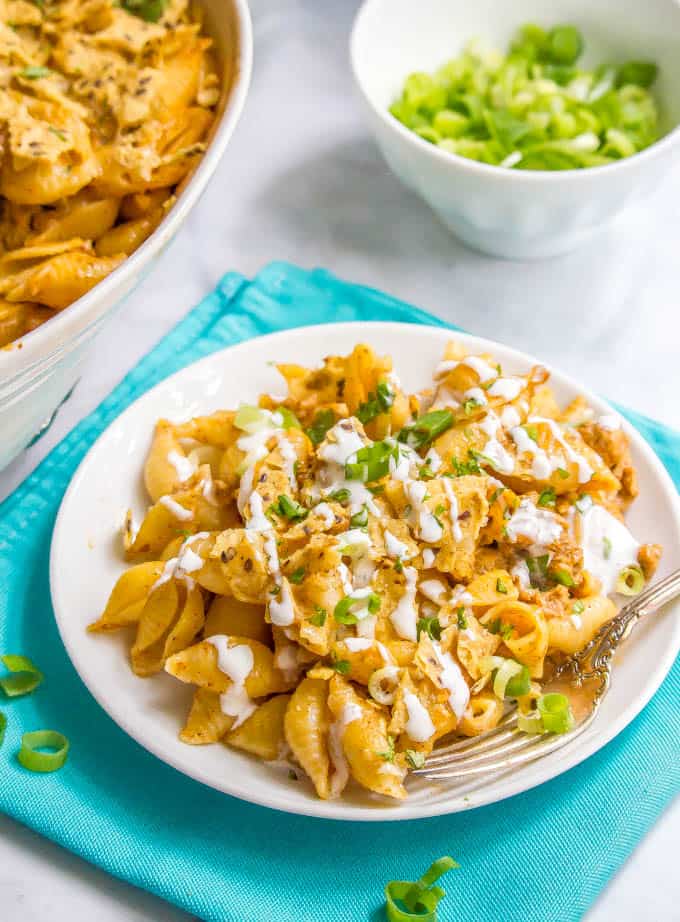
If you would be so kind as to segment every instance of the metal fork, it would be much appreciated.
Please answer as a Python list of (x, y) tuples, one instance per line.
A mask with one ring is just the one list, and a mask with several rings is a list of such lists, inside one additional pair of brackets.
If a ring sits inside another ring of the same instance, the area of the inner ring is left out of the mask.
[(558, 750), (571, 742), (592, 724), (611, 682), (612, 656), (640, 619), (657, 611), (667, 603), (680, 595), (680, 569), (644, 590), (621, 609), (615, 618), (605, 624), (583, 649), (569, 657), (558, 666), (551, 681), (559, 679), (576, 688), (590, 682), (593, 686), (591, 712), (569, 732), (559, 735), (546, 733), (530, 735), (518, 730), (516, 705), (506, 714), (494, 729), (478, 737), (457, 741), (434, 751), (423, 767), (412, 773), (433, 781), (474, 779), (481, 776), (519, 767)]

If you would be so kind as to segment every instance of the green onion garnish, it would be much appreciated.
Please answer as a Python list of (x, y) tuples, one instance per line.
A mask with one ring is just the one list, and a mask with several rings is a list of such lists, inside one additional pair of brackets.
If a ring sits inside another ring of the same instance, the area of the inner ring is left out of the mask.
[[(18, 759), (21, 765), (30, 771), (44, 773), (56, 771), (62, 767), (66, 761), (69, 749), (69, 741), (64, 735), (56, 731), (48, 730), (40, 730), (23, 734), (21, 748), (18, 754)], [(52, 751), (42, 751), (47, 749)]]
[(542, 720), (544, 731), (559, 734), (564, 733), (570, 730), (574, 723), (569, 700), (563, 693), (547, 693), (539, 697), (537, 701), (537, 708)]
[(368, 522), (368, 508), (364, 505), (359, 511), (350, 517), (350, 528), (363, 528), (367, 526)]
[(524, 425), (523, 427), (528, 436), (535, 442), (539, 441), (538, 440), (538, 431), (535, 425)]
[(384, 751), (380, 752), (375, 753), (385, 761), (390, 762), (394, 762), (395, 754), (395, 741), (393, 736), (388, 736), (387, 739), (388, 745), (388, 749)]
[(502, 700), (506, 697), (511, 698), (516, 698), (528, 693), (530, 685), (529, 671), (527, 667), (511, 659), (504, 659), (494, 675), (493, 688), (494, 694)]
[(289, 581), (294, 584), (299, 584), (304, 580), (306, 573), (305, 568), (301, 566), (295, 570), (287, 577)]
[(568, 479), (570, 475), (568, 470), (567, 470), (563, 468), (557, 468), (557, 472), (562, 479)]
[(567, 170), (608, 164), (634, 154), (652, 144), (660, 136), (657, 107), (649, 89), (658, 75), (655, 63), (646, 61), (629, 61), (616, 69), (606, 65), (587, 70), (576, 65), (584, 48), (581, 33), (573, 25), (558, 25), (547, 31), (535, 25), (526, 25), (517, 32), (505, 56), (481, 46), (479, 42), (471, 42), (462, 54), (446, 63), (433, 74), (413, 73), (406, 79), (401, 96), (389, 107), (392, 115), (421, 138), (447, 152), (506, 169)]
[(331, 661), (331, 667), (341, 675), (345, 675), (349, 673), (351, 668), (350, 662), (346, 660), (340, 660), (332, 656)]
[(307, 435), (315, 446), (320, 444), (324, 440), (329, 429), (331, 429), (335, 423), (335, 415), (332, 409), (325, 409), (317, 412), (311, 426), (305, 430)]
[(7, 719), (5, 715), (0, 712), (0, 746), (2, 746), (4, 739), (7, 723)]
[(422, 768), (425, 763), (425, 755), (422, 751), (407, 749), (405, 752), (405, 757), (408, 765), (413, 769), (417, 769)]
[(455, 476), (461, 476), (477, 474), (481, 473), (480, 467), (476, 457), (472, 450), (468, 450), (468, 460), (462, 461), (454, 457), (451, 460), (451, 464)]
[(310, 511), (286, 495), (279, 495), (277, 502), (270, 505), (268, 512), (272, 512), (281, 517), (289, 519), (291, 522), (304, 520)]
[(605, 536), (602, 540), (603, 540), (603, 557), (606, 561), (611, 557), (612, 545), (611, 539)]
[(542, 719), (539, 713), (535, 711), (528, 714), (518, 713), (517, 724), (519, 730), (525, 733), (534, 734), (540, 734), (545, 732)]
[(534, 558), (530, 557), (526, 558), (526, 564), (529, 572), (531, 585), (535, 588), (542, 589), (547, 588), (548, 578), (548, 564), (550, 557), (548, 553)]
[(120, 0), (120, 5), (128, 12), (142, 19), (147, 22), (158, 22), (162, 15), (169, 0)]
[(449, 856), (445, 856), (434, 862), (423, 876), (415, 883), (408, 881), (390, 881), (385, 888), (387, 922), (436, 922), (436, 912), (438, 903), (446, 894), (442, 888), (435, 885), (436, 881), (445, 873), (460, 866)]
[(427, 446), (453, 425), (454, 419), (453, 413), (449, 410), (433, 410), (418, 419), (412, 424), (403, 428), (397, 437), (399, 441), (407, 444), (416, 450)]
[(301, 425), (296, 415), (289, 409), (283, 406), (279, 406), (274, 412), (280, 414), (282, 421), (282, 428), (287, 429), (295, 428), (300, 430)]
[(311, 624), (318, 627), (322, 627), (325, 623), (327, 616), (327, 610), (317, 604), (314, 607), (315, 614), (309, 618)]
[(394, 395), (387, 381), (380, 381), (377, 386), (375, 393), (371, 392), (368, 396), (368, 401), (360, 404), (355, 415), (363, 425), (371, 421), (381, 414), (389, 411), (394, 402)]
[(645, 584), (645, 577), (640, 567), (635, 565), (631, 565), (625, 567), (621, 570), (616, 582), (615, 591), (626, 596), (633, 596), (639, 594)]
[(421, 632), (425, 632), (431, 639), (438, 641), (441, 639), (441, 625), (437, 617), (423, 617), (418, 619), (417, 624), (417, 638), (420, 639)]
[(395, 444), (385, 441), (379, 441), (358, 450), (355, 455), (355, 461), (345, 464), (345, 477), (349, 480), (360, 481), (366, 483), (376, 481), (387, 475), (389, 471), (390, 458), (397, 459), (399, 450)]
[(507, 594), (508, 590), (505, 584), (501, 578), (498, 578), (496, 582), (496, 591), (501, 594)]
[(581, 614), (585, 610), (585, 606), (583, 602), (578, 600), (572, 605), (572, 614)]
[(334, 619), (340, 623), (348, 625), (356, 624), (359, 620), (352, 610), (353, 607), (357, 606), (361, 607), (365, 601), (369, 614), (374, 614), (379, 611), (381, 604), (380, 596), (376, 593), (372, 592), (366, 599), (362, 598), (354, 598), (350, 596), (346, 596), (337, 603), (334, 610)]
[(329, 498), (337, 502), (342, 505), (346, 504), (351, 498), (351, 493), (349, 489), (345, 488), (341, 488), (329, 494)]
[(463, 630), (468, 627), (468, 623), (466, 615), (464, 606), (459, 606), (456, 613), (457, 619), (457, 625), (459, 629)]
[(467, 416), (471, 415), (475, 410), (482, 406), (479, 400), (475, 398), (467, 398), (462, 405), (464, 413)]
[(0, 678), (0, 686), (8, 697), (16, 697), (30, 693), (42, 683), (44, 676), (28, 658), (20, 655), (7, 654), (0, 657), (0, 659), (11, 675)]
[(548, 487), (541, 492), (537, 502), (538, 507), (554, 507), (556, 502), (556, 494), (554, 488)]
[(550, 578), (554, 580), (557, 583), (567, 587), (574, 587), (574, 581), (571, 575), (568, 571), (559, 569), (550, 571)]
[(30, 80), (36, 80), (50, 75), (52, 71), (48, 68), (43, 66), (29, 66), (18, 73), (20, 77)]

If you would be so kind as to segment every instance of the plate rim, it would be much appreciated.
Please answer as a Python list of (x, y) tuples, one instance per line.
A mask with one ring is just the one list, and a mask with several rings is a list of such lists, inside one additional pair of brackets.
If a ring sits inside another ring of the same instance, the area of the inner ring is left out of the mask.
[[(133, 721), (128, 721), (124, 707), (119, 712), (99, 689), (86, 668), (77, 647), (72, 644), (64, 609), (59, 598), (61, 555), (68, 543), (62, 534), (67, 512), (95, 453), (112, 432), (137, 412), (139, 403), (153, 400), (158, 392), (171, 385), (190, 370), (209, 365), (237, 351), (246, 351), (254, 342), (267, 344), (281, 339), (300, 338), (322, 331), (330, 339), (334, 331), (386, 329), (408, 331), (411, 335), (434, 334), (444, 342), (452, 337), (471, 343), (478, 351), (501, 349), (519, 364), (542, 364), (570, 390), (583, 395), (596, 410), (622, 415), (616, 407), (557, 368), (515, 347), (451, 327), (399, 321), (344, 321), (293, 327), (246, 339), (215, 351), (182, 367), (141, 394), (110, 422), (91, 445), (74, 472), (60, 503), (51, 538), (49, 557), (50, 592), (55, 622), (68, 657), (79, 677), (99, 706), (132, 740), (168, 766), (197, 782), (245, 802), (287, 813), (345, 822), (402, 822), (452, 814), (491, 805), (538, 787), (577, 766), (604, 748), (628, 726), (648, 704), (669, 673), (680, 650), (680, 619), (670, 619), (671, 633), (664, 653), (642, 687), (614, 720), (601, 727), (597, 719), (591, 729), (561, 750), (561, 759), (546, 763), (547, 772), (528, 784), (519, 782), (522, 772), (499, 794), (484, 799), (482, 788), (466, 799), (452, 791), (449, 800), (430, 805), (426, 802), (410, 805), (408, 799), (396, 805), (405, 812), (384, 811), (380, 804), (369, 807), (310, 797), (303, 805), (286, 805), (282, 796), (269, 795), (269, 791), (280, 791), (277, 784), (265, 787), (257, 797), (229, 783), (228, 773), (218, 779), (202, 770), (200, 762), (187, 766), (177, 761), (159, 745), (135, 731)], [(668, 515), (680, 532), (680, 496), (669, 473), (649, 443), (623, 416), (624, 426), (668, 498)]]

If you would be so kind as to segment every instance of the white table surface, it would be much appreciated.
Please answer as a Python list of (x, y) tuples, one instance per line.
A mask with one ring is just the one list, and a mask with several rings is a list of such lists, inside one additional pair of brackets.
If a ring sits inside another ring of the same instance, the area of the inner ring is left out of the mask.
[[(453, 321), (473, 332), (516, 345), (565, 370), (599, 392), (680, 429), (680, 170), (653, 199), (585, 250), (540, 263), (509, 263), (478, 256), (456, 242), (416, 197), (405, 191), (385, 168), (364, 126), (348, 68), (347, 39), (356, 0), (254, 0), (255, 71), (242, 122), (208, 191), (157, 268), (108, 327), (78, 387), (45, 437), (0, 475), (0, 498), (13, 489), (72, 427), (105, 397), (130, 367), (231, 268), (251, 275), (271, 259), (286, 259), (306, 267), (324, 266), (349, 279), (374, 285)], [(154, 897), (115, 880), (9, 820), (0, 817), (0, 916), (8, 922), (108, 920), (182, 920), (190, 917)], [(676, 868), (680, 823), (680, 804), (676, 803), (644, 840), (586, 917), (588, 922), (669, 922), (680, 919), (680, 876)]]

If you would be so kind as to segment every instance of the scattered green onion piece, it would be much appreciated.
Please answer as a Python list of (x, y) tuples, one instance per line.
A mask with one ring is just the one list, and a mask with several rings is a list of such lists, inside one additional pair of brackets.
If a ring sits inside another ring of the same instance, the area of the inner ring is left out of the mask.
[(276, 428), (270, 412), (262, 408), (251, 405), (243, 405), (239, 407), (234, 419), (234, 425), (238, 428), (250, 434), (269, 428)]
[(459, 606), (456, 613), (457, 619), (457, 625), (460, 630), (464, 630), (468, 627), (468, 623), (466, 614), (464, 606)]
[(327, 610), (319, 605), (314, 606), (315, 613), (309, 620), (311, 624), (318, 627), (322, 627), (325, 623), (327, 616)]
[(535, 442), (539, 441), (538, 440), (538, 431), (536, 426), (532, 425), (524, 425), (523, 427), (528, 436)]
[(0, 712), (0, 746), (2, 746), (4, 739), (7, 723), (7, 719), (5, 715)]
[(424, 766), (426, 758), (423, 752), (416, 750), (407, 749), (405, 752), (406, 763), (413, 769), (418, 769)]
[(362, 598), (354, 598), (350, 596), (346, 596), (337, 603), (334, 610), (334, 619), (340, 623), (348, 625), (355, 624), (359, 621), (356, 615), (352, 610), (355, 605), (360, 607), (365, 603), (369, 614), (374, 614), (379, 611), (381, 604), (380, 596), (375, 593), (371, 593), (366, 599)]
[(498, 578), (496, 582), (496, 591), (501, 594), (507, 594), (508, 592), (507, 587), (501, 578)]
[(390, 459), (398, 457), (398, 448), (395, 444), (384, 441), (379, 441), (356, 451), (354, 462), (345, 463), (345, 477), (349, 480), (360, 481), (364, 483), (369, 483), (380, 479), (388, 474), (389, 470)]
[(8, 697), (16, 697), (33, 692), (42, 682), (45, 677), (29, 658), (19, 655), (7, 654), (0, 657), (2, 662), (11, 674), (0, 678), (0, 686)]
[(376, 614), (380, 609), (381, 605), (381, 601), (380, 596), (376, 593), (372, 593), (368, 598), (368, 602), (367, 607), (370, 614)]
[(403, 428), (397, 437), (399, 441), (407, 444), (414, 449), (419, 449), (429, 445), (444, 432), (448, 430), (454, 423), (454, 414), (449, 410), (433, 410), (418, 419), (412, 424)]
[(311, 426), (305, 430), (307, 435), (315, 446), (320, 444), (325, 438), (328, 431), (332, 428), (335, 423), (335, 415), (332, 409), (325, 409), (317, 412)]
[(521, 670), (508, 680), (505, 690), (505, 698), (519, 698), (529, 693), (531, 681), (528, 667), (522, 664)]
[(342, 505), (346, 504), (351, 498), (351, 493), (349, 489), (345, 488), (340, 488), (329, 495), (329, 498), (337, 502)]
[(451, 464), (455, 476), (463, 476), (477, 474), (481, 472), (477, 458), (472, 450), (468, 450), (468, 460), (462, 461), (454, 457), (451, 460)]
[(552, 570), (549, 575), (557, 583), (566, 587), (574, 587), (574, 581), (571, 575), (568, 571), (559, 569), (560, 570)]
[(581, 614), (585, 610), (585, 606), (583, 602), (578, 600), (572, 605), (572, 614)]
[(345, 675), (349, 673), (351, 669), (351, 665), (349, 661), (345, 660), (339, 660), (333, 657), (331, 661), (331, 667), (341, 675)]
[(568, 470), (567, 470), (563, 468), (557, 468), (557, 472), (559, 476), (563, 479), (568, 479), (570, 475)]
[(298, 585), (305, 579), (306, 571), (304, 567), (300, 567), (295, 570), (287, 577), (289, 582)]
[(300, 429), (301, 425), (296, 415), (289, 409), (283, 406), (279, 406), (274, 412), (281, 416), (282, 424), (282, 428), (287, 429), (295, 428)]
[(441, 639), (441, 625), (437, 617), (423, 617), (418, 619), (417, 624), (417, 638), (420, 639), (420, 635), (424, 632), (432, 639), (438, 641)]
[(497, 671), (493, 683), (493, 690), (495, 695), (502, 700), (506, 697), (506, 687), (512, 678), (518, 675), (522, 672), (522, 665), (511, 659), (504, 659)]
[(554, 507), (556, 502), (556, 494), (554, 488), (550, 487), (544, 489), (539, 496), (537, 504), (540, 507)]
[[(56, 731), (48, 730), (40, 730), (23, 734), (21, 748), (18, 754), (18, 759), (21, 765), (30, 771), (44, 773), (56, 771), (62, 767), (66, 761), (69, 749), (69, 741), (64, 735)], [(48, 752), (42, 751), (44, 749), (53, 750)]]
[(564, 694), (552, 692), (540, 696), (537, 701), (537, 708), (542, 720), (544, 729), (548, 732), (559, 734), (567, 732), (573, 727), (573, 717), (570, 706), (569, 700)]
[(168, 0), (120, 0), (120, 5), (128, 12), (138, 17), (147, 22), (155, 23), (159, 21), (166, 7)]
[(537, 711), (533, 711), (527, 714), (519, 713), (517, 720), (518, 729), (523, 732), (531, 734), (540, 734), (545, 732), (541, 716)]
[(43, 66), (29, 66), (18, 73), (20, 77), (30, 80), (36, 80), (50, 75), (52, 71), (48, 68)]
[(632, 596), (639, 594), (645, 584), (645, 577), (640, 567), (635, 565), (631, 565), (625, 567), (621, 570), (616, 582), (615, 591), (623, 595)]
[(527, 557), (525, 561), (530, 575), (530, 580), (532, 587), (542, 589), (546, 588), (548, 580), (548, 571), (549, 555), (545, 554), (537, 557)]
[(359, 511), (350, 517), (350, 528), (363, 528), (367, 526), (368, 522), (368, 508), (364, 505)]
[(292, 522), (305, 520), (310, 511), (297, 502), (285, 495), (279, 495), (277, 502), (273, 504), (269, 507), (273, 512), (282, 517), (288, 519)]
[(368, 401), (360, 404), (355, 415), (364, 424), (370, 422), (380, 414), (388, 412), (394, 403), (394, 395), (387, 381), (380, 381), (377, 386), (375, 393), (371, 392), (368, 397)]

